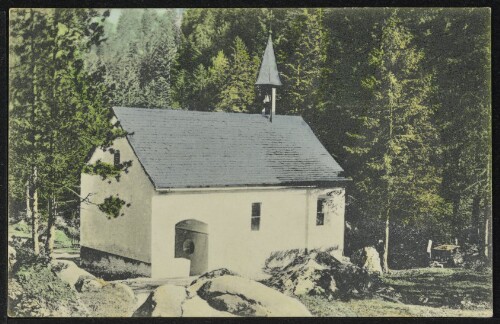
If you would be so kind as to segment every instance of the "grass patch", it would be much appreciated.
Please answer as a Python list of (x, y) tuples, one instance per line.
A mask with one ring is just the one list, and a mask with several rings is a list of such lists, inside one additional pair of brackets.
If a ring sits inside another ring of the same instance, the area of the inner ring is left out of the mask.
[(408, 304), (423, 305), (435, 307), (445, 307), (465, 309), (492, 309), (492, 275), (491, 271), (486, 271), (482, 272), (459, 268), (423, 268), (421, 269), (396, 270), (385, 276), (382, 279), (385, 283), (391, 286), (402, 295), (404, 303)]
[(447, 268), (443, 269), (437, 268), (423, 268), (421, 269), (396, 270), (381, 278), (385, 283), (391, 286), (402, 295), (402, 303), (398, 303), (379, 299), (351, 299), (350, 301), (328, 300), (318, 296), (302, 296), (298, 297), (314, 316), (341, 317), (394, 317), (492, 317), (492, 271), (479, 272), (466, 269)]
[(9, 236), (25, 238), (30, 238), (31, 236), (31, 229), (27, 223), (23, 221), (21, 221), (15, 224), (9, 224), (8, 229), (8, 234)]
[(66, 234), (66, 233), (61, 230), (56, 229), (55, 233), (55, 237), (54, 246), (56, 248), (62, 249), (60, 248), (72, 248), (73, 246), (73, 242)]
[(316, 296), (304, 296), (297, 297), (310, 311), (314, 316), (325, 317), (492, 317), (492, 310), (465, 310), (446, 308), (438, 308), (426, 306), (401, 304), (376, 299), (364, 300), (353, 300), (346, 302), (335, 300), (329, 301), (323, 298)]
[[(55, 249), (66, 252), (75, 252), (79, 251), (79, 248), (74, 246), (73, 241), (67, 236), (65, 232), (59, 229), (55, 229), (55, 236), (54, 245)], [(31, 238), (31, 228), (25, 221), (21, 221), (14, 224), (9, 224), (8, 228), (8, 232), (9, 236), (15, 237), (26, 238)]]

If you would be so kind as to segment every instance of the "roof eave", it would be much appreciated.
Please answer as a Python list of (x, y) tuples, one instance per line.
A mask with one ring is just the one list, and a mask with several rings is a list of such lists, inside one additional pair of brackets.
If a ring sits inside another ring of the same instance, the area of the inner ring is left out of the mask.
[(314, 181), (288, 182), (267, 184), (266, 183), (258, 184), (243, 184), (221, 185), (190, 186), (180, 187), (161, 187), (155, 186), (155, 190), (161, 192), (183, 190), (181, 191), (198, 190), (215, 190), (248, 189), (273, 188), (277, 189), (296, 188), (326, 188), (334, 186), (335, 187), (353, 181), (349, 178), (340, 177), (334, 180)]

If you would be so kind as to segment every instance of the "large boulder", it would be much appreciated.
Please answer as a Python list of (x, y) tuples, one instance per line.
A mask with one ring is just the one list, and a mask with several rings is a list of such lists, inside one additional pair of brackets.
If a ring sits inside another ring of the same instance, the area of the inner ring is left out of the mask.
[(97, 279), (94, 277), (84, 276), (80, 276), (80, 277), (75, 284), (75, 287), (78, 292), (95, 292), (100, 290), (106, 283), (105, 281), (101, 279)]
[(185, 317), (233, 317), (236, 316), (228, 312), (218, 310), (210, 306), (205, 300), (198, 296), (193, 296), (192, 298), (186, 299), (182, 305), (182, 316)]
[(361, 297), (365, 295), (370, 295), (382, 284), (378, 276), (371, 275), (368, 271), (353, 264), (347, 258), (340, 261), (329, 252), (313, 250), (296, 255), (295, 259), (280, 267), (275, 267), (269, 270), (271, 277), (263, 281), (267, 286), (272, 287), (290, 296), (311, 295), (319, 295), (325, 298), (330, 299), (334, 298), (341, 299), (348, 299), (352, 297)]
[(123, 283), (111, 282), (105, 282), (102, 287), (102, 288), (96, 291), (83, 291), (77, 295), (91, 312), (92, 316), (99, 317), (131, 317), (136, 307), (136, 300), (135, 295), (132, 289)]
[(305, 306), (297, 300), (255, 281), (242, 277), (231, 275), (225, 275), (208, 280), (198, 289), (198, 295), (205, 300), (212, 307), (220, 311), (226, 311), (235, 315), (248, 316), (295, 316), (302, 317), (311, 315)]
[(356, 265), (366, 270), (371, 273), (375, 273), (382, 274), (383, 272), (381, 265), (380, 257), (378, 251), (373, 247), (369, 246), (359, 250), (354, 253), (351, 257), (351, 261)]
[(181, 306), (186, 297), (186, 291), (184, 287), (171, 285), (167, 284), (159, 287), (151, 293), (144, 303), (137, 309), (133, 315), (135, 317), (180, 317), (183, 313)]
[(187, 295), (189, 298), (193, 297), (197, 295), (197, 292), (201, 286), (212, 279), (222, 276), (227, 275), (231, 275), (236, 276), (237, 274), (232, 271), (225, 268), (221, 268), (214, 270), (210, 271), (203, 274), (192, 282), (186, 289)]
[(95, 279), (95, 276), (84, 270), (78, 267), (74, 262), (65, 260), (55, 260), (52, 265), (55, 272), (58, 277), (63, 281), (69, 284), (71, 288), (76, 289), (75, 286), (80, 278), (81, 277), (87, 278), (91, 278)]

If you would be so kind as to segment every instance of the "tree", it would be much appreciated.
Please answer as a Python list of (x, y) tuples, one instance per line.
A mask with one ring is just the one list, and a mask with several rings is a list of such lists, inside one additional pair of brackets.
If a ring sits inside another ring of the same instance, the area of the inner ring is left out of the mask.
[(325, 91), (323, 91), (327, 83), (325, 82), (331, 71), (326, 59), (326, 50), (329, 44), (330, 36), (323, 23), (324, 9), (302, 9), (298, 10), (291, 10), (287, 18), (290, 22), (285, 30), (278, 55), (283, 63), (283, 78), (284, 88), (282, 97), (283, 107), (290, 107), (283, 113), (300, 114), (307, 120), (318, 114), (323, 109)]
[(230, 66), (232, 67), (232, 71), (229, 76), (225, 85), (220, 94), (220, 101), (216, 107), (216, 111), (248, 112), (255, 98), (255, 89), (253, 85), (256, 79), (258, 71), (258, 67), (248, 54), (247, 49), (241, 38), (236, 37), (232, 51)]
[(382, 27), (379, 46), (373, 49), (370, 56), (370, 64), (375, 67), (375, 74), (367, 77), (362, 83), (373, 94), (371, 104), (359, 118), (360, 128), (358, 132), (349, 134), (358, 144), (345, 149), (350, 153), (363, 161), (365, 167), (357, 171), (353, 177), (356, 189), (365, 200), (366, 208), (385, 221), (385, 230), (383, 265), (385, 272), (389, 270), (388, 262), (390, 225), (394, 218), (417, 225), (422, 221), (440, 213), (443, 207), (443, 202), (438, 193), (441, 180), (439, 170), (433, 162), (439, 152), (439, 137), (431, 119), (435, 108), (429, 102), (429, 97), (433, 90), (433, 76), (422, 72), (421, 66), (424, 53), (412, 44), (413, 36), (403, 24), (396, 11), (387, 18)]
[(173, 81), (171, 76), (174, 62), (177, 58), (177, 28), (175, 24), (176, 17), (174, 11), (168, 10), (161, 12), (150, 9), (123, 10), (119, 18), (115, 31), (111, 30), (107, 41), (94, 49), (95, 55), (90, 56), (92, 60), (101, 62), (106, 68), (105, 82), (108, 87), (113, 89), (111, 97), (111, 105), (167, 108), (172, 106), (172, 87)]
[(441, 9), (434, 9), (426, 21), (419, 26), (423, 30), (420, 42), (432, 48), (426, 61), (436, 69), (437, 82), (439, 89), (434, 96), (434, 100), (443, 104), (436, 116), (436, 121), (442, 131), (444, 170), (444, 180), (441, 195), (453, 204), (452, 235), (461, 245), (467, 241), (478, 245), (483, 249), (487, 247), (484, 237), (490, 231), (486, 228), (491, 224), (491, 128), (490, 122), (491, 114), (491, 72), (490, 25), (488, 9), (466, 8), (451, 12)]
[(38, 236), (40, 216), (38, 210), (39, 182), (37, 166), (42, 158), (39, 152), (40, 146), (37, 140), (40, 135), (37, 125), (39, 118), (40, 105), (42, 98), (41, 89), (44, 83), (43, 72), (40, 68), (41, 61), (46, 54), (44, 43), (47, 35), (44, 28), (47, 22), (46, 17), (42, 11), (35, 9), (12, 11), (11, 32), (10, 79), (11, 83), (10, 92), (10, 120), (9, 131), (10, 139), (9, 152), (10, 168), (9, 172), (10, 192), (13, 196), (19, 198), (25, 195), (27, 216), (31, 221), (32, 240), (34, 254), (38, 255), (39, 251)]
[[(14, 160), (11, 180), (15, 187), (22, 183), (28, 182), (28, 212), (32, 212), (32, 218), (36, 218), (36, 196), (40, 196), (44, 202), (43, 214), (46, 218), (47, 224), (45, 247), (47, 254), (53, 252), (55, 220), (66, 204), (72, 203), (78, 205), (81, 199), (65, 200), (69, 196), (79, 196), (79, 178), (85, 163), (87, 153), (93, 146), (105, 146), (122, 133), (111, 128), (110, 119), (110, 111), (107, 104), (106, 90), (103, 86), (100, 72), (88, 73), (84, 70), (84, 54), (102, 41), (103, 28), (102, 23), (109, 13), (105, 11), (102, 15), (95, 10), (51, 9), (44, 10), (32, 9), (19, 9), (13, 21), (12, 36), (21, 41), (29, 41), (36, 45), (32, 47), (14, 45), (14, 61), (19, 60), (19, 64), (12, 67), (11, 110), (11, 132), (16, 135), (10, 138), (12, 156)], [(35, 219), (33, 219), (33, 237), (35, 253), (38, 245), (38, 238)], [(34, 72), (27, 78), (22, 76), (27, 68)], [(24, 89), (21, 82), (26, 82)]]

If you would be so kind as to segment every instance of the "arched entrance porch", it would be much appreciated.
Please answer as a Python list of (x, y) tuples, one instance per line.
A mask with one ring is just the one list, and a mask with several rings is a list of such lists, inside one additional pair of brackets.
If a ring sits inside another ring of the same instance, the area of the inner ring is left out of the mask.
[(189, 219), (178, 222), (175, 226), (175, 258), (184, 258), (190, 260), (190, 276), (202, 274), (208, 270), (208, 226), (206, 223), (193, 219)]

